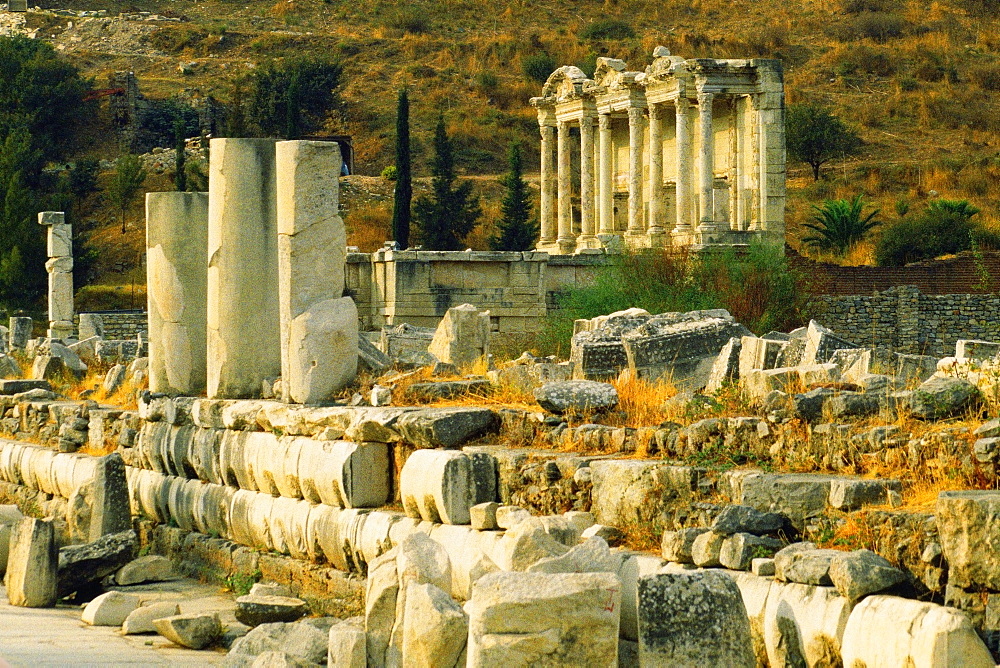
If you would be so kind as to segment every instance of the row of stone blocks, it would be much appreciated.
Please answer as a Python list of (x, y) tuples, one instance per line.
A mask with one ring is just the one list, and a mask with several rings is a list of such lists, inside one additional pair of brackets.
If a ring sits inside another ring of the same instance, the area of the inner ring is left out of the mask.
[(61, 453), (49, 448), (0, 439), (0, 480), (55, 496), (69, 499), (75, 490), (94, 479), (97, 473), (99, 459), (71, 453)]
[(493, 557), (501, 534), (497, 532), (479, 532), (467, 526), (443, 525), (412, 518), (398, 512), (344, 508), (209, 483), (128, 467), (127, 476), (132, 513), (159, 523), (173, 523), (185, 530), (223, 537), (249, 547), (282, 553), (299, 559), (327, 563), (340, 570), (367, 573), (367, 564), (411, 533), (419, 531), (435, 538), (460, 566), (453, 571), (455, 590), (467, 592), (471, 586), (469, 569), (484, 555)]
[(456, 447), (496, 430), (500, 419), (491, 409), (480, 407), (369, 407), (335, 406), (323, 407), (297, 406), (271, 400), (219, 400), (178, 397), (157, 396), (139, 401), (139, 417), (148, 422), (163, 422), (176, 426), (194, 426), (209, 429), (226, 429), (242, 431), (268, 431), (288, 435), (315, 436), (327, 439), (340, 438), (357, 442), (406, 443), (418, 448)]
[[(383, 506), (388, 500), (392, 485), (389, 444), (376, 442), (360, 443), (336, 440), (319, 440), (298, 436), (277, 436), (272, 433), (178, 427), (161, 422), (146, 424), (140, 436), (136, 459), (131, 462), (142, 470), (243, 491), (343, 508), (373, 508)], [(448, 524), (466, 524), (470, 522), (469, 507), (497, 499), (497, 463), (492, 455), (454, 450), (419, 450), (410, 455), (400, 472), (400, 489), (404, 508), (411, 517)]]

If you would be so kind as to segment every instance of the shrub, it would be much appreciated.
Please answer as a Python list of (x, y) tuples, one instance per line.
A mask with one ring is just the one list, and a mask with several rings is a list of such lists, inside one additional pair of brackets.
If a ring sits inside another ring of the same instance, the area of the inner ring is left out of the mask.
[(798, 323), (807, 298), (803, 278), (789, 268), (781, 247), (753, 244), (742, 254), (730, 248), (722, 253), (690, 256), (684, 252), (652, 250), (634, 252), (612, 257), (608, 265), (597, 274), (591, 285), (569, 291), (558, 298), (559, 309), (553, 317), (548, 318), (540, 341), (542, 346), (550, 350), (565, 348), (572, 334), (574, 319), (593, 317), (633, 307), (643, 308), (651, 313), (719, 308), (727, 308), (735, 318), (755, 331), (763, 332), (774, 329), (786, 329)]
[(636, 38), (636, 34), (633, 28), (627, 23), (621, 20), (609, 19), (597, 21), (586, 26), (579, 34), (579, 38), (587, 40), (619, 40)]
[(865, 38), (881, 43), (903, 36), (910, 24), (904, 18), (894, 13), (880, 12), (864, 12), (856, 15), (833, 27), (831, 32), (838, 40), (846, 42), (854, 41)]
[(541, 83), (545, 83), (548, 78), (557, 67), (556, 61), (547, 54), (541, 53), (529, 56), (524, 59), (522, 65), (523, 72), (528, 79)]
[(973, 68), (970, 73), (970, 79), (985, 91), (995, 92), (1000, 91), (1000, 63), (993, 63), (983, 64)]
[(826, 200), (821, 207), (813, 205), (813, 209), (816, 213), (811, 222), (802, 225), (815, 233), (801, 239), (804, 243), (823, 250), (833, 250), (842, 255), (852, 246), (863, 239), (870, 231), (880, 224), (875, 218), (880, 213), (877, 209), (863, 216), (864, 203), (863, 195), (859, 194), (854, 200), (839, 199), (835, 200)]
[(396, 181), (398, 172), (395, 165), (388, 165), (381, 171), (380, 175), (384, 180), (391, 181)]
[(475, 85), (478, 90), (484, 93), (490, 93), (494, 91), (499, 87), (500, 81), (498, 76), (492, 72), (487, 71), (478, 73), (475, 77)]
[(400, 30), (413, 34), (424, 34), (430, 31), (430, 22), (425, 12), (415, 7), (403, 8), (389, 14), (386, 19), (384, 25), (389, 28)]
[(875, 250), (875, 261), (880, 266), (901, 266), (913, 262), (968, 250), (975, 245), (979, 248), (1000, 248), (1000, 235), (972, 220), (979, 211), (966, 201), (934, 200), (918, 217), (906, 219), (886, 228)]

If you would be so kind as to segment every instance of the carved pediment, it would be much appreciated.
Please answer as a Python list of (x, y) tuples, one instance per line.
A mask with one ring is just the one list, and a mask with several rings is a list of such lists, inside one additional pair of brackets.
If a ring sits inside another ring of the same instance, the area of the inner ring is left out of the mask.
[(584, 84), (588, 79), (583, 71), (574, 66), (562, 66), (553, 72), (549, 77), (543, 87), (542, 96), (546, 98), (569, 99), (580, 95), (583, 91)]

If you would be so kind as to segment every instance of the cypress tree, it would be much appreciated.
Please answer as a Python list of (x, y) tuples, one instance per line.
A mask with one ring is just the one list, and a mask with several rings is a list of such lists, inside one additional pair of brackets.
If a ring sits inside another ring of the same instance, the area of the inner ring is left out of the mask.
[(393, 235), (399, 249), (406, 249), (409, 245), (412, 190), (411, 175), (411, 161), (409, 127), (409, 105), (407, 92), (405, 88), (399, 91), (397, 107), (396, 142), (396, 163), (397, 175), (394, 192), (393, 223)]
[(530, 250), (534, 245), (538, 235), (539, 226), (537, 220), (531, 220), (532, 206), (527, 184), (523, 178), (523, 161), (520, 143), (511, 143), (508, 156), (509, 172), (500, 180), (506, 191), (501, 204), (501, 219), (498, 224), (498, 232), (490, 240), (490, 249), (498, 251), (521, 251)]
[(472, 231), (482, 214), (478, 198), (472, 195), (473, 182), (469, 181), (456, 182), (453, 147), (446, 131), (443, 115), (440, 115), (436, 128), (433, 145), (435, 154), (431, 162), (432, 180), (432, 195), (418, 198), (414, 207), (415, 221), (420, 229), (424, 246), (429, 250), (440, 250), (449, 251), (462, 250), (463, 239)]
[(185, 133), (185, 129), (183, 121), (179, 119), (175, 122), (174, 128), (175, 134), (175, 151), (176, 155), (175, 164), (175, 186), (177, 191), (182, 192), (186, 191), (186, 170)]

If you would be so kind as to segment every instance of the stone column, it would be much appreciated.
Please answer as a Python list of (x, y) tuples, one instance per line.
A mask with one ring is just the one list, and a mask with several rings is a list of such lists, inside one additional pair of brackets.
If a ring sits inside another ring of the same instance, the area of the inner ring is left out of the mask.
[(558, 243), (560, 253), (569, 254), (575, 250), (575, 240), (572, 230), (572, 210), (571, 203), (572, 189), (570, 143), (570, 125), (568, 121), (558, 121), (557, 145), (558, 163)]
[(132, 528), (131, 516), (129, 504), (129, 493), (126, 477), (126, 467), (121, 455), (116, 452), (97, 459), (93, 481), (93, 498), (91, 516), (89, 527), (89, 541), (93, 542), (105, 535), (126, 531)]
[(335, 142), (283, 141), (276, 146), (278, 251), (282, 381), (284, 400), (299, 403), (315, 403), (328, 399), (355, 378), (358, 362), (358, 314), (353, 299), (343, 296), (346, 253), (346, 231), (339, 213), (339, 180), (342, 156)]
[(642, 187), (643, 175), (643, 108), (632, 107), (628, 109), (630, 146), (628, 216), (628, 236), (637, 236), (645, 233), (643, 217), (643, 191)]
[(584, 115), (580, 122), (581, 148), (581, 234), (577, 242), (577, 250), (597, 247), (596, 228), (596, 220), (594, 206), (594, 117)]
[(146, 233), (149, 360), (149, 387), (151, 392), (188, 395), (198, 394), (205, 390), (207, 379), (207, 271), (209, 193), (153, 192), (146, 195)]
[(614, 234), (613, 190), (612, 173), (613, 169), (612, 152), (611, 114), (599, 114), (599, 121), (599, 199), (600, 203), (599, 210), (599, 226), (600, 234)]
[(676, 226), (672, 233), (679, 235), (686, 235), (692, 232), (692, 224), (690, 219), (691, 207), (691, 152), (692, 148), (689, 106), (689, 100), (682, 96), (677, 99), (675, 104), (676, 122), (676, 153), (677, 159), (676, 182)]
[(8, 350), (22, 350), (26, 348), (28, 342), (32, 337), (33, 319), (29, 317), (9, 317), (8, 346)]
[(698, 232), (715, 233), (714, 208), (714, 140), (712, 110), (714, 98), (714, 93), (698, 93), (700, 142), (699, 151), (699, 195), (700, 217)]
[(279, 377), (281, 367), (278, 295), (275, 147), (276, 139), (211, 139), (208, 235), (207, 390), (209, 398), (253, 398), (260, 395), (263, 379)]
[(14, 606), (25, 607), (53, 607), (57, 600), (58, 546), (56, 542), (53, 523), (47, 520), (25, 517), (14, 526), (11, 533), (5, 583), (9, 603)]
[(554, 224), (555, 218), (553, 207), (553, 193), (555, 181), (553, 177), (553, 126), (544, 125), (540, 127), (541, 141), (540, 203), (540, 246), (554, 244), (556, 237), (556, 232)]
[[(663, 110), (661, 105), (650, 105), (649, 110), (649, 131), (650, 153), (649, 163), (650, 167), (650, 196), (648, 233), (653, 241), (653, 237), (661, 237), (665, 232), (663, 219), (664, 213), (662, 125), (663, 117)], [(658, 239), (657, 243), (650, 245), (662, 245), (662, 239)]]
[(48, 307), (49, 325), (47, 337), (57, 339), (70, 339), (73, 334), (74, 301), (73, 282), (72, 226), (65, 223), (64, 212), (43, 211), (38, 214), (38, 223), (47, 227), (47, 251), (48, 259), (45, 266), (48, 273)]

